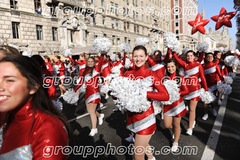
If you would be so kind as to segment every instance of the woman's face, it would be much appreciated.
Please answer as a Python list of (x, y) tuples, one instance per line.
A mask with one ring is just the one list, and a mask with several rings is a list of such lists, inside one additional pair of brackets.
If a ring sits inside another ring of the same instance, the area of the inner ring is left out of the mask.
[(217, 59), (221, 59), (221, 53), (219, 53), (221, 52), (217, 53), (216, 57)]
[(94, 67), (94, 60), (91, 58), (89, 58), (87, 62), (88, 67)]
[(208, 54), (206, 57), (206, 61), (209, 62), (213, 62), (214, 59), (212, 54)]
[(176, 71), (176, 67), (174, 62), (169, 62), (171, 63), (167, 63), (167, 71), (171, 74), (175, 73)]
[(116, 61), (120, 61), (120, 59), (118, 55), (116, 55)]
[(13, 63), (9, 62), (4, 62), (0, 63), (0, 112), (7, 112), (13, 110), (19, 106), (24, 105), (29, 98), (29, 96), (35, 93), (34, 89), (29, 89), (27, 83), (28, 85), (28, 80), (24, 77), (21, 74), (18, 69)]
[(129, 59), (132, 60), (133, 58), (132, 54), (129, 54)]
[(140, 49), (139, 50), (135, 50), (133, 54), (133, 60), (136, 67), (142, 67), (145, 63), (146, 62), (148, 57), (146, 56), (144, 50)]
[(190, 52), (188, 53), (186, 58), (188, 62), (193, 62), (195, 58), (194, 54), (192, 53), (194, 52)]

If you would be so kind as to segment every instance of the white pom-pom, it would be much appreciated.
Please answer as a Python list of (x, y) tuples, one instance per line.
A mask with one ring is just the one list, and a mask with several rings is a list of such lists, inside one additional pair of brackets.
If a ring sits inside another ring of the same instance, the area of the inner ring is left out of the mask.
[(77, 103), (79, 99), (79, 96), (72, 88), (68, 90), (64, 93), (63, 98), (67, 103), (72, 104), (76, 104)]
[(161, 113), (162, 109), (161, 105), (161, 101), (158, 101), (154, 100), (153, 102), (154, 112), (155, 116), (156, 115), (160, 113)]
[(18, 50), (19, 50), (19, 46), (13, 44), (9, 44), (9, 46), (14, 48)]
[(152, 53), (153, 53), (157, 50), (158, 50), (156, 46), (155, 46), (153, 47), (152, 48)]
[(61, 54), (66, 58), (71, 55), (72, 55), (72, 53), (70, 49), (67, 49)]
[(231, 79), (235, 79), (236, 78), (236, 74), (232, 72), (231, 72), (227, 75), (233, 78)]
[(204, 53), (208, 52), (209, 48), (209, 44), (206, 42), (202, 42), (204, 43), (198, 43), (198, 45), (196, 49), (200, 52), (206, 52)]
[(119, 66), (116, 66), (111, 69), (111, 73), (114, 74), (120, 75), (121, 71), (120, 68), (121, 70), (121, 65), (117, 65)]
[(84, 82), (81, 87), (77, 90), (79, 93), (85, 93), (86, 91), (86, 84)]
[(225, 83), (231, 85), (233, 82), (233, 78), (229, 76), (224, 76), (224, 79)]
[(135, 45), (137, 46), (141, 45), (144, 46), (148, 44), (149, 42), (149, 38), (143, 37), (137, 37), (135, 41)]
[(95, 39), (93, 43), (93, 47), (95, 51), (99, 53), (104, 52), (108, 53), (107, 52), (111, 49), (112, 44), (108, 38), (101, 38), (99, 37)]
[(221, 46), (219, 49), (220, 52), (223, 52), (224, 50), (223, 46), (222, 48)]
[(114, 101), (117, 107), (121, 110), (127, 110), (131, 112), (143, 112), (147, 110), (151, 105), (151, 104), (150, 100), (149, 102), (146, 95), (148, 91), (152, 91), (152, 81), (151, 77), (150, 77), (143, 79), (131, 80), (126, 77), (116, 77), (110, 81), (109, 89), (113, 92), (110, 93), (118, 99)]
[(180, 47), (180, 42), (177, 38), (176, 34), (175, 34), (171, 32), (166, 32), (168, 33), (164, 33), (163, 42), (164, 42), (164, 46), (169, 48), (173, 51), (179, 52), (178, 51)]
[(231, 94), (232, 90), (232, 87), (229, 85), (222, 82), (219, 82), (217, 85), (218, 91), (223, 94), (226, 95), (227, 95)]
[(240, 53), (238, 49), (236, 49), (235, 52), (237, 55), (240, 55)]
[(22, 55), (25, 56), (31, 57), (32, 55), (32, 51), (23, 51)]
[(127, 43), (124, 42), (120, 44), (119, 47), (120, 51), (122, 52), (126, 52), (127, 53), (131, 52), (131, 45)]
[(167, 80), (163, 82), (163, 84), (168, 92), (169, 96), (169, 101), (162, 101), (161, 103), (164, 105), (169, 105), (173, 103), (178, 100), (179, 100), (180, 96), (179, 92), (179, 88), (175, 80)]
[(110, 54), (110, 58), (113, 62), (116, 61), (116, 54)]
[(129, 68), (131, 64), (131, 62), (129, 58), (126, 58), (124, 67), (127, 69), (129, 69)]
[(209, 104), (215, 101), (216, 100), (216, 96), (211, 92), (210, 91), (206, 91), (202, 88), (200, 91), (200, 97), (202, 101), (206, 104)]
[(224, 60), (225, 65), (232, 67), (234, 66), (238, 66), (239, 64), (239, 59), (237, 57), (233, 56), (227, 56)]
[(58, 109), (61, 111), (63, 109), (63, 105), (60, 101), (56, 100), (58, 101), (55, 100), (52, 100), (53, 105)]
[(185, 48), (182, 50), (182, 54), (186, 54), (190, 49), (189, 48)]

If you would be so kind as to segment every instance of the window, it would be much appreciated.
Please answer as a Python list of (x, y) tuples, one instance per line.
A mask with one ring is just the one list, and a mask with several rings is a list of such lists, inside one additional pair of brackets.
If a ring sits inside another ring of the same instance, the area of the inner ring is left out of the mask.
[(126, 9), (127, 8), (123, 7), (123, 14), (125, 17), (126, 13)]
[(178, 22), (176, 22), (175, 26), (178, 27)]
[(75, 31), (74, 30), (70, 30), (70, 38), (71, 42), (75, 42), (75, 37), (74, 34), (75, 36)]
[(102, 16), (102, 24), (105, 25), (105, 16)]
[(35, 10), (37, 14), (41, 14), (42, 11), (41, 6), (41, 0), (34, 0), (34, 2)]
[(115, 35), (112, 35), (112, 44), (115, 45)]
[(119, 29), (119, 24), (118, 20), (114, 21), (116, 22), (116, 29)]
[(124, 37), (124, 42), (127, 43), (127, 37)]
[(91, 0), (91, 3), (94, 4), (95, 4), (95, 0)]
[(133, 10), (133, 20), (135, 20), (135, 12)]
[(134, 23), (134, 33), (138, 32), (137, 31), (137, 27)]
[(127, 8), (127, 15), (129, 15), (129, 8)]
[(108, 36), (106, 34), (102, 34), (104, 35), (102, 36), (106, 38)]
[(96, 22), (95, 15), (92, 16), (93, 22), (93, 24), (96, 25)]
[(175, 15), (175, 19), (178, 19), (178, 15)]
[(56, 27), (52, 27), (52, 35), (53, 41), (58, 41), (58, 29)]
[(17, 9), (18, 8), (17, 5), (18, 1), (16, 0), (10, 0), (10, 8), (13, 9)]
[(143, 1), (141, 1), (141, 7), (143, 10)]
[(148, 16), (146, 16), (146, 23), (148, 23)]
[(138, 1), (136, 0), (136, 8), (138, 5)]
[(43, 36), (42, 25), (36, 25), (37, 41), (38, 40), (43, 40)]
[(118, 14), (118, 4), (115, 4), (115, 14)]
[(124, 22), (124, 31), (128, 30), (127, 29), (127, 24), (128, 23)]
[(115, 20), (114, 19), (110, 20), (112, 21), (112, 29), (116, 28), (115, 27)]
[(176, 30), (176, 34), (179, 34), (179, 30)]
[(148, 10), (148, 5), (146, 3), (146, 11), (145, 11), (147, 14)]
[(114, 8), (114, 3), (112, 2), (110, 2), (110, 11), (113, 12)]
[(19, 24), (21, 23), (17, 22), (12, 22), (12, 34), (14, 39), (19, 39)]
[(130, 24), (131, 23), (127, 22), (127, 28), (129, 31)]
[(101, 0), (101, 7), (104, 8), (105, 8), (104, 0)]
[(138, 12), (136, 12), (136, 20), (138, 20)]

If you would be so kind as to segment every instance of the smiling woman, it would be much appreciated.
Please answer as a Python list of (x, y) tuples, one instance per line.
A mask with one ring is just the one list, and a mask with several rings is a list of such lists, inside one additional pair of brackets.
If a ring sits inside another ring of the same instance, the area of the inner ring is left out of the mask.
[[(8, 117), (4, 120), (3, 137), (3, 141), (0, 153), (0, 159), (16, 159), (22, 157), (29, 159), (45, 159), (43, 152), (48, 147), (62, 146), (66, 146), (68, 142), (68, 133), (65, 128), (66, 126), (68, 129), (68, 125), (63, 117), (53, 105), (51, 100), (48, 96), (47, 92), (42, 85), (42, 76), (40, 68), (33, 63), (30, 58), (23, 56), (13, 56), (9, 57), (6, 57), (0, 60), (0, 112), (6, 113)], [(58, 155), (52, 155), (52, 159), (60, 160), (68, 158), (61, 153), (56, 154)], [(21, 150), (24, 152), (17, 152)]]

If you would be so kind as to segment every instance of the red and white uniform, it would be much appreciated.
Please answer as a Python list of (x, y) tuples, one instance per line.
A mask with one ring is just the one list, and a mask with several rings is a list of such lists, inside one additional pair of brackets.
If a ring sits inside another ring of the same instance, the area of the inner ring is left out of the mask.
[[(137, 134), (144, 135), (149, 135), (153, 134), (156, 129), (156, 122), (153, 105), (151, 105), (147, 111), (141, 113), (127, 112), (127, 129), (128, 129)], [(147, 98), (150, 99), (154, 99), (160, 101), (167, 101), (169, 100), (169, 96), (167, 91), (165, 87), (161, 84), (161, 81), (157, 74), (150, 70), (149, 70), (145, 65), (140, 68), (135, 68), (135, 70), (129, 71), (124, 74), (124, 77), (127, 77), (133, 80), (136, 79), (142, 79), (150, 77), (153, 79), (153, 87), (157, 89), (160, 92), (147, 92)]]
[(52, 73), (47, 70), (42, 70), (43, 77), (44, 81), (43, 87), (46, 88), (48, 88), (48, 94), (50, 98), (55, 100), (56, 98), (56, 87), (54, 83), (54, 78), (52, 74)]
[(65, 67), (63, 63), (64, 62), (59, 61), (57, 62), (56, 63), (56, 64), (58, 67), (57, 75), (59, 76), (60, 80), (64, 80), (65, 78)]
[(79, 65), (79, 75), (83, 75), (82, 74), (84, 71), (86, 67), (86, 60), (82, 60), (78, 61), (73, 60), (69, 55), (68, 58), (74, 63), (80, 64)]
[[(12, 160), (17, 159), (22, 160), (26, 159), (41, 160), (66, 160), (68, 157), (61, 152), (51, 154), (54, 150), (55, 147), (59, 146), (63, 147), (68, 145), (68, 134), (62, 121), (56, 117), (46, 114), (39, 110), (34, 110), (32, 106), (30, 100), (23, 106), (14, 112), (8, 113), (12, 118), (8, 127), (3, 137), (4, 138), (0, 152), (0, 159), (7, 159)], [(49, 157), (47, 157), (47, 153), (49, 153)]]
[(203, 65), (204, 63), (205, 52), (202, 52), (201, 55), (197, 61), (199, 63)]
[(49, 62), (45, 62), (46, 67), (49, 72), (53, 73), (53, 68), (51, 63)]
[(179, 58), (176, 54), (175, 52), (173, 55), (173, 56), (177, 61), (184, 69), (184, 71), (185, 77), (189, 92), (189, 94), (185, 96), (184, 97), (185, 100), (190, 100), (199, 101), (200, 99), (200, 90), (201, 86), (200, 85), (199, 78), (201, 78), (202, 89), (203, 88), (206, 90), (204, 91), (208, 91), (208, 89), (206, 81), (204, 74), (204, 70), (202, 66), (202, 65), (195, 61), (187, 63)]
[(102, 65), (101, 70), (101, 74), (104, 79), (104, 81), (109, 80), (110, 80), (111, 69), (110, 64), (108, 60), (105, 60)]
[(203, 65), (205, 77), (207, 79), (207, 83), (208, 89), (209, 91), (213, 92), (217, 90), (217, 83), (219, 79), (223, 81), (225, 80), (223, 79), (219, 65), (215, 64), (217, 63), (211, 62), (210, 63), (206, 63)]
[[(180, 76), (180, 91), (179, 89), (180, 96), (179, 100), (178, 100), (170, 105), (164, 105), (163, 112), (165, 116), (170, 116), (181, 117), (185, 116), (187, 112), (185, 104), (183, 98), (183, 96), (188, 95), (189, 91), (188, 90), (188, 86), (187, 88), (186, 82), (183, 76)], [(175, 73), (169, 76), (169, 80), (176, 80), (177, 76), (176, 78), (176, 71)]]
[(100, 103), (101, 99), (98, 83), (98, 81), (100, 74), (101, 69), (103, 61), (103, 55), (101, 55), (101, 57), (99, 61), (98, 66), (97, 64), (93, 70), (92, 75), (90, 75), (91, 68), (90, 68), (86, 71), (85, 75), (80, 75), (81, 77), (81, 79), (77, 86), (74, 90), (76, 92), (84, 83), (86, 87), (85, 102), (86, 104), (91, 103)]

